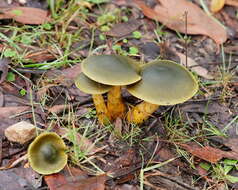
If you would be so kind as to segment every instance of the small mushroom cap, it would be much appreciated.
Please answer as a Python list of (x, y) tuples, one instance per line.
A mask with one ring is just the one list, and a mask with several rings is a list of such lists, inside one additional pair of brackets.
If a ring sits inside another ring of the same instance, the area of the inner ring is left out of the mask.
[(121, 86), (131, 84), (136, 82), (140, 80), (141, 78), (142, 77), (138, 74), (139, 68), (139, 64), (133, 60), (127, 57), (119, 55), (94, 55), (89, 57), (82, 62), (82, 70), (85, 75), (91, 79), (100, 83), (110, 85), (117, 86)]
[(194, 96), (198, 89), (198, 84), (196, 80), (190, 72), (184, 67), (174, 62), (165, 60), (159, 60), (161, 61), (156, 61), (146, 64), (142, 66), (141, 71), (142, 80), (137, 83), (128, 86), (127, 88), (130, 93), (136, 97), (146, 101), (153, 104), (160, 105), (172, 105), (184, 102)]
[(67, 154), (65, 153), (66, 147), (63, 140), (55, 133), (51, 132), (45, 132), (36, 137), (35, 139), (30, 145), (28, 149), (28, 159), (32, 169), (41, 174), (47, 175), (49, 174), (56, 173), (63, 169), (67, 163)]
[(90, 79), (84, 74), (82, 73), (81, 72), (75, 80), (75, 83), (76, 87), (80, 89), (82, 91), (88, 94), (102, 94), (108, 92), (112, 87), (112, 86), (101, 84)]

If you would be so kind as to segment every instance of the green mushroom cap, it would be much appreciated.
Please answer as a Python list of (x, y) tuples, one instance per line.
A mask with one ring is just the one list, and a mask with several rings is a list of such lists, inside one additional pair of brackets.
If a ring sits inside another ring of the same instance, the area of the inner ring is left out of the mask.
[(127, 86), (128, 91), (133, 95), (141, 99), (153, 104), (160, 105), (172, 105), (184, 102), (194, 96), (198, 89), (198, 84), (196, 80), (190, 72), (184, 67), (174, 62), (165, 60), (159, 60), (146, 64), (142, 66), (141, 71), (142, 80), (137, 83)]
[(88, 94), (102, 94), (108, 92), (112, 87), (112, 86), (101, 84), (90, 79), (84, 74), (82, 73), (81, 72), (75, 80), (75, 83), (76, 87), (80, 89), (82, 91)]
[(51, 132), (45, 132), (36, 137), (35, 139), (30, 145), (28, 149), (28, 156), (29, 162), (32, 168), (32, 169), (41, 174), (47, 175), (49, 174), (56, 173), (63, 169), (67, 163), (67, 154), (65, 153), (66, 147), (63, 140), (55, 133)]
[(117, 86), (121, 86), (135, 83), (141, 79), (141, 77), (138, 73), (139, 71), (139, 67), (138, 63), (131, 59), (125, 56), (117, 55), (94, 55), (89, 57), (82, 62), (82, 70), (85, 75), (91, 79), (95, 81), (103, 84)]

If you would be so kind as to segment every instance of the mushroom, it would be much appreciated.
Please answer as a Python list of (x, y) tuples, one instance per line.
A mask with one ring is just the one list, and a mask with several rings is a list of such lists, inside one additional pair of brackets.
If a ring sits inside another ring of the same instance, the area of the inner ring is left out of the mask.
[(67, 154), (65, 153), (66, 147), (63, 140), (55, 133), (53, 132), (44, 132), (35, 138), (33, 142), (30, 145), (28, 149), (28, 156), (29, 162), (32, 168), (32, 169), (41, 174), (47, 175), (50, 174), (56, 173), (63, 169), (67, 163)]
[(86, 76), (95, 81), (104, 84), (113, 86), (113, 88), (108, 92), (108, 96), (107, 107), (113, 121), (115, 119), (118, 117), (122, 117), (125, 113), (126, 108), (121, 96), (121, 86), (132, 84), (140, 80), (141, 80), (141, 76), (138, 74), (139, 70), (139, 66), (137, 62), (125, 56), (117, 55), (94, 55), (89, 57), (82, 62), (82, 71)]
[(95, 106), (99, 122), (103, 125), (105, 125), (109, 123), (111, 119), (111, 118), (110, 114), (109, 114), (105, 103), (102, 94), (108, 92), (112, 87), (112, 86), (101, 84), (94, 81), (88, 78), (85, 74), (82, 73), (81, 72), (75, 80), (75, 85), (82, 91), (89, 94), (92, 94), (92, 98)]
[(159, 105), (172, 105), (185, 102), (193, 96), (194, 96), (198, 89), (198, 85), (197, 81), (189, 71), (184, 67), (174, 62), (166, 60), (159, 60), (146, 64), (141, 67), (141, 72), (142, 80), (137, 83), (127, 86), (127, 90), (133, 95), (138, 98), (145, 100), (133, 108), (128, 112), (127, 119), (128, 121), (136, 124), (140, 124), (148, 118), (152, 113), (158, 109)]

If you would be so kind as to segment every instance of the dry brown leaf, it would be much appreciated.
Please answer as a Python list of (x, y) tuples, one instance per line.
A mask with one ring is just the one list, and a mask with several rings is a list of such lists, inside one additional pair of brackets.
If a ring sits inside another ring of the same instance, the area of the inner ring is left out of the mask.
[(223, 8), (225, 4), (225, 0), (211, 0), (210, 8), (213, 13), (215, 13), (219, 11)]
[(216, 163), (221, 159), (223, 158), (223, 151), (214, 148), (209, 146), (201, 147), (199, 147), (195, 144), (189, 144), (191, 145), (186, 144), (182, 144), (182, 147), (195, 156), (199, 158), (207, 161), (211, 163)]
[(124, 184), (122, 185), (117, 185), (114, 190), (139, 190), (140, 188), (139, 187), (135, 185)]
[[(47, 176), (44, 177), (45, 180), (50, 190), (104, 190), (105, 188), (105, 184), (104, 184), (106, 180), (106, 176), (104, 175), (97, 176), (93, 177), (87, 177), (87, 173), (86, 175), (83, 171), (75, 173), (71, 168), (70, 175), (68, 174), (55, 174)], [(79, 169), (76, 170), (80, 171)]]
[(4, 82), (7, 76), (8, 72), (8, 65), (10, 62), (10, 60), (6, 58), (2, 59), (0, 59), (0, 74), (1, 72), (0, 79), (0, 83)]
[(187, 0), (157, 0), (158, 3), (153, 9), (149, 7), (141, 0), (133, 0), (141, 9), (148, 18), (156, 20), (162, 23), (171, 29), (180, 32), (185, 33), (185, 14), (187, 11), (187, 34), (199, 34), (208, 36), (211, 38), (219, 45), (223, 43), (227, 40), (227, 33), (224, 27), (223, 27), (206, 14), (203, 10), (193, 3)]
[(24, 59), (28, 59), (32, 61), (33, 62), (38, 62), (36, 63), (41, 62), (48, 61), (52, 60), (56, 58), (57, 57), (47, 50), (39, 49), (39, 50), (32, 52), (31, 52), (24, 56)]
[[(61, 186), (62, 190), (94, 190), (103, 190), (105, 189), (105, 185), (106, 177), (105, 175), (99, 175), (101, 176), (91, 177), (90, 177), (86, 179), (79, 180), (70, 184), (65, 184)], [(58, 188), (57, 190), (59, 190)]]
[(9, 169), (14, 167), (23, 161), (26, 161), (27, 159), (27, 154), (24, 155), (13, 161), (8, 163), (7, 165), (0, 167), (0, 170), (4, 170)]
[(57, 114), (63, 111), (64, 110), (71, 108), (70, 107), (70, 105), (66, 105), (64, 104), (62, 105), (55, 105), (49, 108), (48, 111), (48, 112), (52, 113)]
[(212, 178), (211, 180), (208, 176), (209, 175), (208, 171), (204, 169), (199, 165), (197, 165), (196, 168), (198, 172), (198, 174), (208, 182), (212, 182)]
[(30, 107), (28, 106), (18, 106), (14, 107), (0, 107), (0, 119), (7, 118), (14, 115), (18, 114), (25, 111), (29, 110)]
[(55, 83), (59, 83), (66, 86), (70, 86), (74, 83), (74, 79), (81, 73), (81, 64), (77, 64), (73, 66), (72, 67), (61, 70), (56, 69), (54, 70), (47, 71), (45, 74), (45, 77), (51, 79)]
[[(213, 79), (214, 77), (209, 74), (208, 75), (208, 70), (203, 67), (199, 66), (192, 58), (188, 57), (187, 58), (187, 66), (190, 67), (193, 72), (198, 73), (196, 74), (206, 79)], [(186, 55), (182, 54), (183, 53), (176, 52), (176, 53), (180, 58), (181, 63), (185, 66), (186, 64)]]
[(195, 156), (199, 158), (209, 162), (212, 163), (216, 163), (220, 160), (225, 157), (227, 158), (234, 159), (238, 159), (238, 153), (231, 151), (222, 151), (222, 150), (211, 147), (210, 146), (200, 147), (196, 144), (180, 144), (180, 146), (181, 146), (189, 152)]
[(23, 24), (36, 24), (34, 25), (42, 24), (46, 22), (50, 21), (50, 19), (48, 16), (48, 12), (44, 10), (36, 8), (28, 7), (13, 7), (9, 8), (4, 8), (0, 9), (1, 13), (0, 15), (0, 19), (14, 19), (14, 20)]
[[(87, 177), (87, 173), (77, 168), (66, 167), (68, 168), (63, 170), (63, 172), (46, 176), (44, 176), (44, 179), (50, 190), (61, 190), (64, 189), (60, 186), (67, 184), (71, 185), (70, 184), (76, 181), (76, 179), (86, 179)], [(70, 190), (70, 187), (68, 187), (67, 190)]]
[[(3, 190), (25, 190), (25, 189), (22, 184), (22, 182), (23, 181), (19, 180), (23, 178), (19, 178), (14, 172), (7, 170), (9, 171), (1, 171), (0, 174), (0, 189)], [(1, 1), (0, 3), (1, 5)]]
[(111, 30), (105, 33), (107, 35), (115, 37), (122, 37), (127, 35), (139, 28), (139, 27), (142, 23), (137, 20), (133, 19), (134, 20), (127, 21), (129, 22), (119, 23), (113, 26)]
[(232, 6), (234, 6), (238, 7), (238, 1), (236, 0), (226, 0), (225, 3), (226, 4)]

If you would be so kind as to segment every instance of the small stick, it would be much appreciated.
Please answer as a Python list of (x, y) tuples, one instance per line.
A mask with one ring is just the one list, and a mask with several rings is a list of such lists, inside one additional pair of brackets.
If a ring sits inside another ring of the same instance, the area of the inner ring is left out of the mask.
[(188, 47), (187, 40), (187, 17), (188, 13), (189, 12), (185, 11), (185, 48), (186, 62), (185, 60), (186, 64), (185, 63), (187, 69), (187, 58), (188, 57), (187, 53), (188, 55), (187, 51)]

